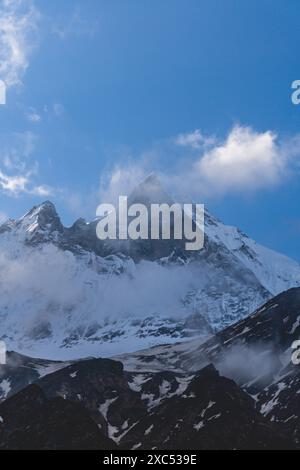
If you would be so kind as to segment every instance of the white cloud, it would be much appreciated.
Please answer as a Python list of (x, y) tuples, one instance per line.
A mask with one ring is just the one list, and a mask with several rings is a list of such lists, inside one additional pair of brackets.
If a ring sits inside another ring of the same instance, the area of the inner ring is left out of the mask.
[(56, 102), (50, 105), (44, 105), (42, 109), (39, 110), (33, 107), (27, 108), (29, 109), (25, 112), (25, 116), (28, 121), (32, 123), (37, 124), (47, 119), (59, 118), (62, 117), (65, 111), (64, 105), (58, 102)]
[[(231, 193), (244, 194), (251, 191), (264, 190), (283, 183), (299, 163), (300, 147), (300, 136), (296, 135), (285, 140), (281, 139), (273, 132), (269, 130), (262, 132), (256, 131), (250, 127), (238, 125), (232, 128), (223, 140), (212, 137), (204, 137), (199, 129), (190, 133), (181, 134), (172, 140), (173, 147), (161, 145), (159, 154), (162, 161), (166, 157), (169, 162), (168, 167), (159, 170), (161, 182), (175, 199), (185, 201), (198, 199), (202, 201), (208, 198), (218, 197)], [(152, 171), (151, 161), (147, 160), (137, 160), (132, 164), (117, 166), (112, 172), (101, 179), (100, 199), (106, 202), (115, 202), (119, 194), (127, 194)], [(173, 151), (176, 156), (175, 161), (170, 160), (169, 156)]]
[(37, 29), (37, 23), (39, 18), (39, 14), (31, 0), (2, 0), (0, 4), (0, 78), (5, 81), (7, 87), (18, 85), (22, 83), (23, 76), (29, 64), (29, 57), (35, 44), (35, 37)]
[(143, 165), (138, 163), (131, 163), (126, 166), (116, 166), (110, 173), (106, 174), (100, 178), (99, 199), (99, 203), (103, 202), (108, 203), (117, 203), (119, 195), (129, 195), (132, 189), (136, 186), (147, 176), (147, 172)]
[(44, 197), (52, 196), (54, 193), (54, 189), (49, 186), (45, 185), (38, 185), (40, 186), (35, 186), (31, 189), (27, 190), (28, 193), (39, 196)]
[(36, 108), (30, 108), (26, 115), (27, 118), (29, 122), (36, 123), (38, 123), (42, 121), (42, 116), (34, 109)]
[[(37, 251), (23, 244), (16, 257), (16, 244), (5, 243), (5, 249), (0, 250), (0, 281), (2, 288), (0, 299), (0, 311), (8, 310), (11, 314), (2, 319), (2, 328), (6, 331), (17, 328), (20, 333), (20, 340), (24, 341), (24, 334), (30, 334), (31, 329), (48, 321), (55, 331), (67, 331), (81, 323), (82, 319), (86, 322), (96, 322), (102, 325), (115, 319), (141, 318), (141, 315), (163, 315), (174, 318), (181, 318), (186, 312), (182, 304), (182, 299), (187, 290), (196, 288), (196, 282), (205, 284), (209, 278), (209, 273), (205, 279), (193, 265), (188, 271), (184, 266), (175, 266), (171, 269), (158, 263), (144, 261), (125, 271), (124, 276), (112, 273), (100, 275), (91, 265), (83, 269), (82, 263), (72, 253), (60, 250), (49, 243)], [(101, 307), (99, 310), (99, 299), (101, 299)], [(118, 295), (111, 294), (118, 291)]]
[(9, 176), (5, 174), (0, 170), (0, 186), (4, 191), (9, 193), (13, 195), (17, 195), (20, 191), (21, 192), (25, 191), (28, 180), (26, 176)]
[(213, 145), (216, 141), (214, 137), (210, 136), (204, 136), (202, 132), (198, 129), (195, 130), (189, 133), (183, 133), (178, 135), (175, 139), (175, 144), (182, 147), (189, 147), (193, 149), (199, 149)]
[[(170, 159), (168, 168), (159, 171), (162, 184), (174, 199), (185, 201), (192, 200), (204, 201), (208, 198), (221, 196), (235, 192), (241, 194), (251, 191), (264, 190), (284, 182), (290, 170), (298, 164), (300, 137), (296, 135), (284, 142), (272, 131), (258, 132), (249, 127), (235, 126), (222, 141), (215, 138), (206, 137), (209, 147), (200, 144), (203, 140), (201, 131), (195, 131), (185, 135), (187, 138), (183, 153), (179, 153), (173, 163)], [(88, 194), (82, 194), (69, 188), (53, 188), (45, 184), (35, 184), (38, 174), (38, 163), (29, 158), (34, 151), (37, 137), (33, 133), (27, 132), (15, 138), (15, 144), (8, 149), (2, 148), (0, 152), (0, 161), (3, 167), (0, 174), (0, 188), (8, 194), (15, 196), (24, 193), (45, 196), (53, 195), (61, 199), (75, 215), (94, 214), (95, 209), (101, 202), (116, 203), (119, 195), (128, 195), (153, 169), (152, 152), (143, 153), (139, 160), (128, 157), (126, 162), (122, 152), (122, 163), (116, 166), (110, 171), (102, 174), (98, 188), (92, 188)], [(166, 147), (162, 144), (159, 155), (162, 159), (166, 151), (170, 152), (170, 147)], [(180, 144), (173, 139), (171, 144), (178, 150)]]
[(245, 191), (268, 187), (278, 183), (283, 175), (286, 165), (288, 157), (282, 149), (275, 134), (270, 131), (260, 133), (253, 130), (249, 127), (236, 126), (231, 131), (224, 142), (207, 151), (195, 164), (193, 170), (194, 179), (199, 179), (199, 183), (203, 185), (210, 192), (215, 191), (219, 193), (235, 190)]
[(44, 185), (32, 186), (31, 178), (32, 174), (29, 172), (24, 175), (9, 175), (0, 170), (0, 189), (6, 194), (10, 196), (18, 196), (23, 193), (24, 194), (28, 194), (35, 195), (41, 197), (47, 197), (53, 195), (54, 191), (51, 187)]
[(41, 196), (48, 196), (54, 193), (53, 188), (43, 184), (36, 184), (35, 181), (38, 177), (38, 162), (32, 158), (36, 147), (37, 137), (33, 132), (25, 132), (23, 133), (15, 133), (7, 137), (5, 142), (1, 142), (0, 159), (0, 189), (7, 195), (15, 197), (23, 193)]
[(84, 217), (88, 219), (96, 216), (96, 209), (101, 202), (107, 203), (118, 204), (118, 197), (121, 195), (129, 195), (133, 188), (140, 184), (150, 172), (146, 170), (146, 165), (139, 162), (135, 163), (131, 161), (126, 164), (121, 165), (117, 165), (109, 171), (102, 172), (98, 187), (93, 187), (87, 192), (76, 191), (71, 188), (60, 188), (56, 189), (55, 194), (75, 217)]

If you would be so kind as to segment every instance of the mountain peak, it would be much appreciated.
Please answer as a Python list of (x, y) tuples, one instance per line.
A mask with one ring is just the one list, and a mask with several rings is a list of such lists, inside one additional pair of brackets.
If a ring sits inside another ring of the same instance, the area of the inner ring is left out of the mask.
[(158, 176), (154, 171), (147, 176), (141, 184), (147, 184), (156, 185), (160, 185), (161, 187), (161, 183), (160, 180)]
[(129, 197), (129, 204), (138, 203), (142, 203), (146, 205), (153, 204), (160, 204), (162, 203), (173, 204), (173, 200), (165, 190), (159, 178), (156, 173), (152, 173), (146, 177), (144, 181), (139, 184), (132, 192)]
[(20, 218), (23, 219), (30, 217), (34, 214), (38, 214), (46, 212), (50, 214), (51, 212), (53, 215), (57, 215), (57, 212), (55, 206), (51, 201), (47, 200), (40, 204), (32, 207), (25, 215)]
[(61, 222), (57, 212), (55, 206), (52, 202), (47, 200), (37, 206), (35, 206), (28, 212), (18, 221), (18, 225), (30, 233), (35, 232), (38, 230), (46, 230), (49, 232), (57, 231), (62, 232), (63, 230), (63, 226)]
[(45, 201), (38, 206), (39, 207), (47, 209), (55, 210), (56, 211), (55, 205), (49, 200), (47, 200)]

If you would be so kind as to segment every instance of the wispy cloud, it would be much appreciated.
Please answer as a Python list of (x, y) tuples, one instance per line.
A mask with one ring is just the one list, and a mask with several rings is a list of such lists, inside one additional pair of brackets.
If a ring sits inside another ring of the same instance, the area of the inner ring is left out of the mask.
[(43, 121), (47, 121), (60, 118), (64, 115), (65, 109), (62, 103), (56, 102), (50, 105), (45, 105), (39, 109), (34, 107), (30, 107), (23, 112), (27, 121), (33, 124), (38, 124)]
[(34, 195), (41, 197), (46, 197), (53, 196), (55, 193), (55, 189), (47, 185), (37, 185), (39, 186), (34, 186), (30, 188), (26, 188), (26, 192), (29, 194)]
[(216, 141), (215, 137), (211, 136), (206, 136), (202, 133), (200, 129), (197, 129), (191, 132), (179, 134), (174, 140), (175, 144), (182, 147), (189, 147), (193, 149), (199, 149), (208, 147), (213, 145), (217, 142)]
[(0, 190), (7, 195), (15, 197), (21, 194), (30, 194), (40, 196), (49, 196), (55, 191), (47, 185), (43, 184), (36, 184), (35, 182), (38, 178), (38, 163), (33, 157), (38, 137), (33, 133), (28, 131), (23, 133), (15, 133), (7, 137), (6, 140), (1, 142), (0, 161)]
[(28, 169), (29, 159), (33, 153), (38, 139), (37, 135), (29, 131), (21, 133), (14, 133), (1, 140), (0, 161), (7, 171), (24, 172)]
[(98, 31), (99, 26), (96, 20), (91, 21), (85, 18), (81, 9), (77, 5), (68, 18), (59, 19), (53, 27), (52, 32), (62, 40), (66, 39), (72, 36), (84, 36), (93, 37)]
[(132, 162), (125, 166), (118, 166), (114, 167), (112, 171), (105, 174), (101, 176), (100, 180), (100, 184), (98, 193), (99, 201), (107, 202), (112, 203), (117, 203), (119, 195), (128, 195), (132, 189), (140, 183), (147, 175), (147, 171), (145, 167), (141, 165)]
[(41, 197), (46, 197), (54, 195), (54, 189), (49, 186), (45, 185), (40, 185), (36, 186), (32, 185), (32, 174), (30, 171), (23, 175), (9, 175), (0, 170), (0, 188), (6, 195), (16, 197), (22, 194), (29, 194)]
[(53, 108), (53, 112), (56, 117), (58, 117), (62, 116), (65, 110), (63, 105), (62, 104), (57, 102), (58, 103), (54, 103)]
[(29, 122), (36, 123), (38, 123), (42, 121), (42, 117), (41, 114), (38, 113), (35, 108), (30, 108), (28, 112), (27, 111), (26, 116)]
[(18, 175), (10, 176), (4, 173), (0, 170), (0, 186), (3, 191), (12, 195), (17, 195), (21, 192), (27, 191), (26, 190), (27, 186), (29, 182), (29, 178), (26, 176)]
[(36, 42), (37, 25), (39, 18), (39, 13), (31, 0), (1, 0), (0, 5), (0, 78), (5, 81), (7, 87), (9, 87), (22, 84), (22, 79), (29, 65), (29, 58)]

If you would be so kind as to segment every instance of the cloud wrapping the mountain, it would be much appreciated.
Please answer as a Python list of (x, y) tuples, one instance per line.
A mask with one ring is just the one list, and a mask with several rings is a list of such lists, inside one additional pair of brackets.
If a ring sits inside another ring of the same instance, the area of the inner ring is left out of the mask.
[(124, 166), (116, 165), (112, 171), (101, 176), (100, 181), (100, 186), (98, 195), (99, 197), (99, 202), (103, 201), (117, 204), (119, 195), (126, 195), (128, 196), (133, 189), (144, 180), (147, 174), (143, 164), (137, 164), (132, 162)]
[[(145, 318), (150, 315), (168, 314), (172, 319), (183, 315), (182, 299), (190, 288), (195, 288), (195, 273), (192, 268), (188, 270), (181, 266), (165, 267), (157, 263), (143, 261), (137, 265), (129, 264), (122, 276), (110, 273), (97, 274), (97, 269), (89, 267), (68, 251), (62, 251), (50, 244), (37, 249), (32, 249), (21, 244), (2, 242), (0, 256), (0, 282), (2, 286), (0, 304), (1, 322), (6, 331), (17, 327), (18, 331), (26, 336), (33, 328), (46, 322), (50, 322), (57, 335), (75, 326), (96, 322), (103, 326), (108, 320), (111, 324), (114, 320)], [(197, 275), (197, 286), (201, 282), (201, 277)]]
[(237, 383), (242, 384), (254, 382), (263, 383), (266, 377), (271, 376), (278, 368), (278, 357), (275, 352), (275, 346), (271, 343), (268, 344), (259, 342), (251, 344), (243, 344), (242, 342), (234, 345), (230, 349), (225, 350), (216, 366), (221, 374), (236, 381)]

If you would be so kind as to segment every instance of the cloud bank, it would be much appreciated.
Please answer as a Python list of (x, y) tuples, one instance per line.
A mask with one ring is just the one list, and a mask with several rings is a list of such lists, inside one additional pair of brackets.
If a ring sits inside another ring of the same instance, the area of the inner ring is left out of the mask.
[[(20, 340), (28, 338), (34, 328), (47, 323), (58, 337), (82, 324), (88, 325), (94, 322), (104, 327), (108, 322), (112, 325), (115, 320), (145, 319), (147, 316), (160, 314), (174, 318), (182, 317), (184, 311), (182, 301), (188, 289), (196, 286), (195, 273), (182, 267), (165, 267), (156, 263), (142, 262), (138, 265), (124, 262), (125, 272), (122, 276), (108, 272), (99, 275), (96, 261), (90, 263), (92, 267), (79, 260), (70, 252), (60, 250), (52, 245), (46, 245), (38, 249), (32, 249), (21, 244), (6, 242), (2, 239), (0, 254), (0, 280), (1, 284), (0, 317), (3, 331), (7, 332), (17, 330), (20, 335)], [(198, 275), (197, 285), (201, 282)]]

